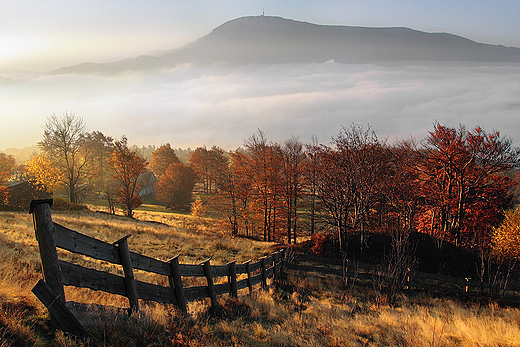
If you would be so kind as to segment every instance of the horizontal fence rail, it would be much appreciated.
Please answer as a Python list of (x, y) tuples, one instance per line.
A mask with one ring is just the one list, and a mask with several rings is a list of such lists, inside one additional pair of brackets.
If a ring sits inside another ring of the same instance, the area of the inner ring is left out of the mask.
[[(301, 271), (340, 276), (346, 276), (347, 278), (356, 279), (374, 280), (377, 275), (384, 276), (384, 270), (376, 265), (372, 264), (350, 261), (343, 262), (342, 260), (305, 255), (297, 255), (292, 263), (286, 263), (286, 269)], [(490, 285), (475, 278), (460, 278), (437, 274), (413, 271), (410, 270), (407, 281), (407, 288), (412, 288), (439, 291), (447, 293), (468, 293), (486, 290), (490, 291)], [(519, 300), (520, 287), (516, 286), (510, 286), (510, 290), (506, 293), (510, 299)], [(312, 265), (303, 265), (308, 263), (312, 263)]]
[[(163, 261), (130, 251), (127, 242), (129, 235), (113, 243), (108, 243), (80, 233), (53, 222), (50, 213), (51, 200), (33, 201), (31, 208), (35, 222), (35, 230), (39, 245), (45, 280), (51, 279), (49, 286), (64, 303), (63, 285), (81, 287), (126, 296), (129, 300), (130, 312), (139, 311), (139, 299), (176, 305), (183, 313), (187, 313), (186, 303), (210, 297), (212, 311), (218, 307), (217, 297), (226, 294), (236, 297), (239, 290), (248, 289), (251, 295), (255, 285), (261, 284), (262, 288), (266, 288), (268, 279), (277, 279), (283, 267), (284, 249), (253, 262), (249, 261), (241, 264), (234, 262), (223, 265), (211, 265), (209, 259), (199, 264), (180, 264), (177, 256), (167, 261)], [(97, 270), (58, 259), (57, 248), (95, 259), (122, 266), (124, 276)], [(133, 270), (140, 270), (168, 277), (169, 287), (135, 280)], [(182, 277), (202, 277), (206, 279), (206, 285), (184, 287)], [(227, 277), (227, 282), (215, 284), (213, 279)], [(50, 241), (48, 246), (41, 242), (43, 240)], [(246, 278), (238, 280), (239, 275)]]

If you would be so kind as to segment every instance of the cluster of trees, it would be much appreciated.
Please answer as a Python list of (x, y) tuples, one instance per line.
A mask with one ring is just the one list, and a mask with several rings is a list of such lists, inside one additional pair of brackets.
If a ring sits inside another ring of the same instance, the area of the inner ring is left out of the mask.
[(127, 216), (131, 217), (135, 209), (143, 203), (139, 194), (142, 184), (139, 179), (150, 168), (158, 179), (157, 188), (159, 200), (169, 207), (189, 204), (196, 179), (195, 171), (180, 162), (169, 144), (156, 148), (144, 148), (141, 152), (149, 150), (152, 158), (150, 163), (140, 154), (138, 148), (129, 147), (126, 136), (116, 140), (98, 131), (87, 132), (83, 119), (73, 113), (67, 113), (60, 117), (53, 115), (47, 118), (42, 139), (38, 144), (41, 153), (34, 156), (21, 167), (16, 167), (14, 157), (0, 154), (0, 198), (3, 203), (9, 203), (9, 196), (5, 183), (13, 178), (14, 172), (22, 172), (17, 178), (30, 182), (41, 191), (60, 193), (66, 195), (71, 203), (79, 203), (89, 196), (105, 197), (111, 212), (114, 213), (118, 204)]
[[(42, 140), (37, 144), (42, 151), (25, 164), (25, 175), (50, 191), (63, 191), (73, 203), (79, 202), (88, 194), (103, 195), (113, 213), (117, 204), (130, 216), (141, 203), (139, 177), (150, 169), (156, 178), (156, 199), (168, 208), (189, 205), (192, 201), (193, 190), (198, 183), (205, 202), (228, 221), (232, 234), (260, 238), (266, 241), (295, 243), (300, 234), (314, 234), (325, 229), (336, 234), (342, 248), (348, 234), (358, 234), (363, 242), (367, 234), (375, 231), (416, 230), (457, 244), (483, 248), (491, 244), (492, 229), (502, 222), (505, 211), (513, 206), (513, 192), (516, 184), (511, 173), (520, 165), (520, 150), (512, 146), (512, 141), (496, 132), (489, 133), (479, 127), (469, 130), (463, 126), (453, 127), (437, 124), (424, 140), (419, 143), (412, 139), (390, 145), (371, 128), (355, 124), (340, 131), (328, 147), (314, 140), (308, 145), (292, 137), (280, 144), (268, 141), (261, 131), (248, 138), (242, 148), (228, 152), (218, 147), (201, 147), (183, 154), (185, 162), (181, 161), (170, 144), (144, 148), (151, 156), (150, 163), (134, 148), (129, 147), (125, 137), (116, 140), (98, 131), (87, 132), (82, 119), (71, 113), (61, 117), (51, 116), (45, 125)], [(3, 154), (0, 158), (0, 187), (15, 168), (14, 158)], [(8, 198), (5, 190), (0, 188), (0, 197), (4, 202)], [(197, 199), (198, 214), (207, 208)]]
[(267, 241), (295, 242), (297, 235), (304, 231), (312, 234), (324, 227), (337, 233), (340, 246), (348, 234), (357, 233), (363, 239), (367, 233), (384, 230), (416, 230), (461, 245), (480, 247), (490, 245), (491, 230), (500, 224), (506, 210), (513, 206), (512, 188), (516, 183), (509, 175), (519, 165), (520, 151), (512, 146), (511, 140), (500, 136), (498, 132), (489, 133), (478, 127), (468, 131), (464, 126), (452, 127), (436, 124), (425, 140), (419, 143), (412, 139), (391, 145), (379, 137), (372, 129), (357, 125), (345, 128), (333, 139), (331, 147), (316, 143), (304, 144), (294, 137), (281, 144), (268, 142), (261, 131), (244, 142), (244, 148), (227, 154), (217, 147), (196, 149), (199, 166), (195, 166), (200, 177), (204, 177), (204, 189), (213, 195), (213, 204), (228, 220), (233, 234), (260, 237)]

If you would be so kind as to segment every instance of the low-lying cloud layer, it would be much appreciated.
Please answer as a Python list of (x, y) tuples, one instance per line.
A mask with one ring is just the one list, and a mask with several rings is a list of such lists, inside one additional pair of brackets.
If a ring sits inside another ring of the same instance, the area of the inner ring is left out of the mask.
[(421, 138), (435, 121), (451, 125), (464, 124), (469, 127), (479, 125), (488, 130), (496, 129), (520, 145), (520, 65), (463, 65), (459, 64), (405, 65), (358, 65), (338, 64), (332, 61), (322, 64), (289, 64), (262, 66), (249, 66), (238, 69), (184, 65), (171, 70), (147, 74), (132, 73), (116, 77), (93, 75), (64, 75), (42, 76), (24, 80), (2, 79), (0, 85), (0, 113), (2, 120), (0, 131), (0, 149), (32, 145), (40, 140), (43, 126), (48, 115), (73, 111), (82, 117), (90, 130), (97, 130), (114, 137), (127, 136), (130, 142), (138, 145), (169, 143), (176, 147), (192, 147), (215, 144), (227, 149), (232, 149), (242, 145), (243, 141), (259, 129), (265, 132), (269, 140), (280, 142), (292, 136), (308, 142), (314, 134), (321, 143), (327, 143), (345, 126), (355, 123), (370, 123), (380, 136), (388, 136), (390, 141), (412, 135)]

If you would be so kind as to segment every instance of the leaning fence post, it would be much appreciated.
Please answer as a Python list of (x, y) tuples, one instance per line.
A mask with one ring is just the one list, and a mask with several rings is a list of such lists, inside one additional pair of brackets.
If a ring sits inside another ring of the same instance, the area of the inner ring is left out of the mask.
[(247, 285), (249, 289), (249, 295), (251, 296), (253, 292), (253, 288), (251, 278), (251, 273), (250, 266), (251, 260), (248, 260), (245, 264), (247, 276)]
[(211, 269), (210, 261), (208, 258), (203, 264), (204, 274), (206, 278), (207, 282), (207, 285), (208, 295), (210, 299), (211, 304), (211, 308), (214, 313), (217, 308), (218, 308), (218, 304), (212, 276)]
[(128, 235), (113, 243), (117, 245), (119, 252), (121, 264), (123, 268), (124, 274), (124, 279), (126, 294), (129, 300), (130, 310), (130, 314), (134, 313), (139, 311), (138, 295), (135, 281), (133, 271), (127, 239), (132, 235)]
[(180, 267), (178, 259), (180, 255), (177, 255), (169, 261), (171, 271), (171, 275), (169, 278), (170, 285), (174, 290), (177, 306), (183, 314), (187, 314), (187, 308), (184, 294), (184, 290), (182, 282)]
[(236, 266), (236, 261), (234, 261), (228, 264), (229, 268), (229, 275), (228, 280), (230, 284), (230, 294), (231, 296), (236, 298), (238, 296), (237, 285)]
[(35, 232), (38, 243), (40, 254), (44, 278), (47, 284), (57, 296), (59, 300), (65, 303), (65, 297), (63, 285), (61, 269), (59, 265), (56, 247), (56, 239), (55, 230), (52, 219), (50, 208), (53, 202), (52, 198), (42, 200), (32, 200), (30, 206), (30, 213), (33, 214), (33, 219)]

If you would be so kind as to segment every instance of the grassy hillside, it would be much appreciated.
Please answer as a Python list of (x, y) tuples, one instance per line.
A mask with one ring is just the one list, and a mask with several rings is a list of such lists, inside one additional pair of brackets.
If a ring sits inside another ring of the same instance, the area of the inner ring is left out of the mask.
[[(223, 313), (219, 319), (208, 316), (206, 304), (198, 302), (189, 304), (190, 318), (184, 318), (172, 307), (167, 305), (145, 304), (143, 316), (120, 327), (109, 321), (90, 328), (94, 341), (77, 341), (49, 327), (47, 312), (30, 291), (41, 275), (38, 252), (30, 214), (24, 213), (0, 212), (0, 300), (0, 346), (159, 346), (383, 346), (520, 346), (520, 308), (500, 307), (496, 304), (463, 303), (420, 295), (411, 297), (401, 296), (397, 304), (390, 306), (372, 293), (370, 286), (343, 289), (338, 278), (297, 273), (291, 273), (284, 288), (259, 293), (252, 298), (222, 299)], [(165, 260), (180, 253), (182, 263), (195, 263), (212, 256), (212, 263), (221, 264), (235, 259), (239, 262), (257, 258), (270, 252), (274, 245), (229, 236), (220, 232), (218, 224), (208, 219), (195, 219), (189, 216), (140, 211), (136, 215), (137, 220), (89, 212), (52, 213), (55, 222), (110, 243), (130, 233), (129, 245), (131, 250)], [(127, 308), (127, 300), (121, 297), (88, 290), (68, 287), (66, 291), (67, 300), (96, 303)], [(105, 264), (62, 252), (59, 257), (95, 268), (116, 272), (121, 270)], [(164, 285), (165, 278), (145, 278)], [(137, 272), (135, 277), (151, 276)]]

